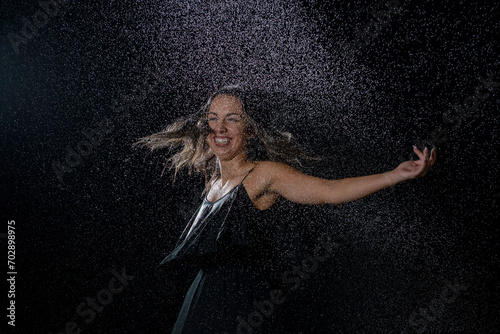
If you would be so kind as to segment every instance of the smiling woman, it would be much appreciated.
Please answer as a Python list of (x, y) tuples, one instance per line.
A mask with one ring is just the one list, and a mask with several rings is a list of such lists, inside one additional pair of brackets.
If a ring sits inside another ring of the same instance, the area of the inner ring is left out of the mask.
[(212, 102), (207, 115), (208, 123), (212, 131), (211, 130), (206, 139), (210, 147), (216, 156), (221, 160), (231, 160), (237, 155), (245, 150), (248, 143), (248, 139), (255, 135), (249, 129), (243, 110), (241, 103), (237, 97), (226, 95), (218, 95)]
[(290, 316), (274, 315), (263, 321), (265, 313), (256, 306), (256, 302), (269, 298), (269, 292), (289, 282), (279, 278), (274, 269), (274, 260), (281, 250), (274, 248), (273, 225), (286, 224), (274, 211), (273, 207), (281, 197), (298, 204), (336, 204), (355, 200), (400, 182), (425, 175), (436, 159), (436, 152), (413, 148), (421, 160), (404, 162), (395, 169), (386, 173), (336, 180), (328, 180), (304, 174), (292, 166), (309, 157), (291, 140), (291, 136), (269, 126), (265, 116), (278, 110), (264, 110), (259, 95), (234, 87), (227, 87), (213, 94), (199, 112), (173, 124), (163, 131), (141, 139), (133, 145), (147, 146), (151, 150), (167, 147), (183, 146), (182, 150), (170, 158), (171, 166), (178, 170), (185, 167), (204, 173), (206, 181), (203, 201), (184, 229), (173, 251), (158, 266), (163, 268), (184, 262), (195, 264), (200, 269), (185, 298), (172, 333), (274, 333), (297, 332), (296, 324), (289, 323)]
[[(290, 133), (280, 131), (273, 127), (269, 126), (269, 106), (262, 92), (243, 89), (237, 86), (227, 86), (215, 92), (197, 112), (175, 122), (168, 126), (164, 130), (140, 139), (132, 145), (146, 147), (151, 151), (166, 148), (182, 147), (180, 151), (173, 155), (166, 163), (162, 175), (168, 165), (175, 170), (173, 178), (174, 182), (179, 169), (187, 168), (190, 173), (194, 171), (204, 174), (207, 187), (203, 193), (207, 192), (213, 180), (220, 176), (220, 169), (217, 163), (217, 155), (214, 150), (215, 142), (208, 139), (209, 135), (215, 138), (216, 131), (220, 133), (237, 124), (245, 124), (245, 133), (241, 134), (245, 143), (246, 156), (249, 161), (276, 161), (296, 167), (303, 166), (304, 160), (320, 160), (308, 155), (292, 138)], [(219, 146), (224, 148), (224, 138), (219, 138)], [(227, 118), (222, 119), (222, 112)], [(229, 112), (233, 107), (233, 113)]]

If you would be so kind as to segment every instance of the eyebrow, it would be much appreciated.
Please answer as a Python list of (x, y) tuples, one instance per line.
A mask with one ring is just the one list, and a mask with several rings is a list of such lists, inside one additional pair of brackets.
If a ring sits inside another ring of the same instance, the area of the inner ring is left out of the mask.
[[(226, 116), (234, 115), (242, 117), (242, 115), (238, 113), (228, 113)], [(216, 113), (212, 112), (208, 112), (208, 114), (213, 114), (217, 116), (218, 116)]]

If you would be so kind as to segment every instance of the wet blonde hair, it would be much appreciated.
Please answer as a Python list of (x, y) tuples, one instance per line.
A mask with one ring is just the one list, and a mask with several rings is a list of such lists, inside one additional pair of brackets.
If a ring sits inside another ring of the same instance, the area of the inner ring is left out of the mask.
[(207, 186), (220, 174), (217, 164), (216, 156), (210, 148), (205, 139), (211, 130), (208, 124), (207, 115), (213, 100), (220, 95), (228, 95), (238, 98), (242, 106), (249, 133), (256, 135), (249, 139), (247, 149), (247, 159), (251, 161), (273, 161), (285, 163), (297, 167), (305, 167), (301, 160), (319, 160), (319, 158), (309, 156), (292, 138), (291, 133), (280, 131), (269, 125), (268, 111), (262, 104), (262, 96), (259, 92), (245, 90), (237, 86), (227, 86), (212, 94), (206, 103), (201, 107), (199, 111), (176, 121), (161, 131), (141, 138), (131, 145), (135, 147), (146, 147), (152, 152), (159, 149), (181, 147), (181, 150), (168, 159), (163, 170), (161, 176), (168, 165), (175, 170), (173, 181), (181, 168), (187, 168), (190, 175), (193, 170), (204, 175)]

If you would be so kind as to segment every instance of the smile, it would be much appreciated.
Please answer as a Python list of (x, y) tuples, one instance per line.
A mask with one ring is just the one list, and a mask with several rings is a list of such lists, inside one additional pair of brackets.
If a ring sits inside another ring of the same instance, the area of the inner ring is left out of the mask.
[(231, 139), (226, 137), (214, 137), (214, 139), (215, 143), (219, 146), (226, 146), (230, 143)]

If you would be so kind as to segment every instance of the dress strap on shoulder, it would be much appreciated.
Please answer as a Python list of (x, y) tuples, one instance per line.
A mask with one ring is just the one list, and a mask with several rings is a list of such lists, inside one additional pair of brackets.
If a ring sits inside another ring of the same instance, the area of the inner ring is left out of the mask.
[[(253, 166), (240, 182), (240, 185), (250, 173), (256, 166), (254, 166), (254, 168)], [(219, 179), (220, 175), (216, 175), (218, 176), (211, 182), (213, 183)]]
[(254, 166), (254, 168), (253, 166), (241, 181), (240, 183), (242, 183), (245, 179), (256, 166)]

